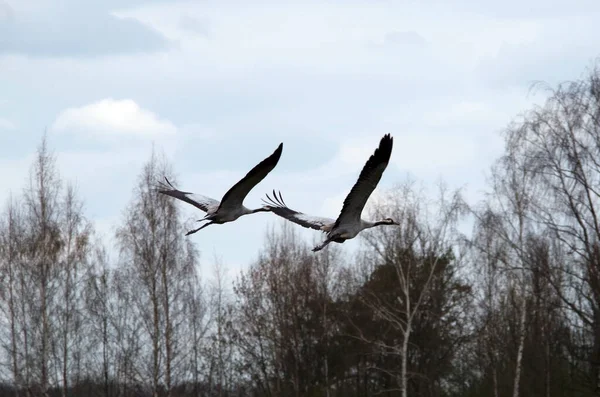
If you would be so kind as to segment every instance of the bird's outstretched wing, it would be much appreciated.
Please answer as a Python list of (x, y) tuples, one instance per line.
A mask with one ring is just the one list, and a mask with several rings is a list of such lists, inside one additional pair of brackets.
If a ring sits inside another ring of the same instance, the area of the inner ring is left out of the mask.
[(223, 208), (236, 208), (241, 206), (248, 193), (272, 171), (280, 159), (283, 147), (283, 143), (280, 143), (277, 149), (268, 157), (262, 161), (252, 169), (239, 181), (224, 194), (219, 207), (219, 210)]
[(217, 207), (219, 205), (219, 201), (202, 195), (196, 194), (189, 192), (184, 192), (177, 189), (171, 184), (169, 180), (165, 177), (167, 184), (160, 182), (159, 183), (160, 188), (158, 192), (181, 200), (195, 206), (203, 211), (207, 212), (209, 208), (213, 207)]
[(342, 209), (335, 223), (334, 228), (336, 228), (340, 225), (360, 222), (361, 214), (364, 207), (367, 201), (379, 182), (389, 162), (393, 146), (393, 139), (389, 134), (385, 134), (382, 138), (378, 147), (367, 161), (362, 170), (357, 181), (345, 199)]
[(267, 200), (262, 199), (268, 209), (275, 214), (300, 225), (307, 228), (311, 228), (316, 230), (320, 230), (327, 233), (336, 220), (330, 218), (310, 216), (300, 212), (295, 211), (287, 207), (279, 191), (279, 197), (273, 189), (273, 199), (266, 193)]

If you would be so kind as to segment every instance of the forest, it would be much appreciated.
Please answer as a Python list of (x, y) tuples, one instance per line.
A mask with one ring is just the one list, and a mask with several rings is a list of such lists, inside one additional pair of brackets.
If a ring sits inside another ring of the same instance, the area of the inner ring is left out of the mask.
[[(46, 137), (40, 143), (24, 190), (4, 203), (0, 223), (0, 396), (120, 396), (228, 396), (296, 396), (319, 397), (358, 396), (443, 397), (600, 396), (600, 68), (590, 68), (581, 79), (545, 88), (547, 99), (506, 123), (503, 154), (490, 169), (485, 200), (468, 203), (460, 192), (440, 185), (435, 195), (428, 194), (414, 182), (398, 182), (372, 212), (394, 217), (401, 225), (362, 232), (360, 252), (349, 260), (341, 255), (345, 246), (335, 243), (316, 255), (296, 232), (298, 226), (284, 223), (268, 231), (259, 257), (248, 259), (248, 267), (232, 280), (226, 278), (221, 264), (202, 261), (193, 238), (185, 238), (180, 203), (156, 192), (156, 182), (166, 176), (176, 184), (171, 165), (153, 153), (140, 171), (130, 204), (124, 209), (115, 237), (117, 247), (109, 247), (96, 234), (83, 209), (84, 200), (68, 182), (63, 185)], [(215, 276), (210, 283), (202, 275), (213, 267)], [(473, 226), (467, 234), (458, 227), (468, 220)], [(119, 252), (116, 260), (109, 259), (108, 250)]]

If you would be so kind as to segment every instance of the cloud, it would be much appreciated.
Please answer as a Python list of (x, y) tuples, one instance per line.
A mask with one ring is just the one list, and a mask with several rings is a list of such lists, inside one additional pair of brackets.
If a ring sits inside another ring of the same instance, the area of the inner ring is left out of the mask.
[(0, 0), (0, 23), (6, 23), (12, 21), (14, 17), (14, 11), (11, 6), (4, 1)]
[[(440, 132), (416, 129), (411, 131), (398, 131), (393, 133), (394, 141), (394, 147), (389, 164), (394, 164), (403, 170), (421, 173), (435, 172), (445, 167), (449, 167), (467, 165), (472, 162), (477, 153), (477, 144), (472, 136), (457, 133), (450, 129)], [(333, 162), (338, 163), (340, 168), (354, 169), (359, 172), (378, 145), (380, 136), (368, 136), (359, 138), (347, 139), (342, 145)]]
[(183, 30), (199, 36), (208, 38), (210, 34), (210, 23), (207, 18), (195, 17), (188, 15), (182, 15), (179, 22), (179, 27)]
[[(17, 139), (25, 155), (29, 131), (41, 131), (47, 123), (64, 128), (54, 137), (65, 179), (74, 178), (80, 183), (90, 217), (107, 219), (120, 211), (127, 202), (140, 167), (150, 154), (152, 142), (175, 145), (175, 150), (167, 155), (179, 177), (180, 188), (218, 198), (284, 140), (284, 153), (276, 169), (247, 197), (247, 207), (261, 206), (260, 198), (274, 188), (279, 189), (290, 206), (306, 213), (334, 217), (382, 135), (389, 132), (396, 138), (392, 160), (369, 204), (408, 173), (428, 184), (440, 176), (454, 186), (484, 187), (482, 175), (503, 147), (497, 133), (519, 112), (529, 107), (523, 79), (551, 76), (563, 79), (575, 77), (565, 66), (581, 72), (582, 58), (595, 54), (598, 27), (588, 19), (551, 19), (566, 10), (573, 15), (585, 15), (584, 0), (576, 0), (572, 9), (564, 0), (549, 3), (535, 0), (537, 10), (541, 4), (549, 10), (541, 17), (512, 0), (489, 5), (473, 0), (458, 0), (459, 5), (433, 0), (414, 2), (369, 2), (365, 0), (276, 4), (259, 8), (236, 0), (213, 2), (164, 2), (148, 7), (143, 0), (135, 0), (135, 10), (131, 0), (109, 0), (110, 6), (95, 0), (78, 9), (73, 0), (61, 0), (67, 11), (56, 12), (54, 0), (15, 1), (12, 23), (33, 26), (27, 37), (52, 37), (59, 49), (22, 47), (18, 54), (52, 52), (52, 58), (0, 55), (0, 62), (7, 78), (2, 96), (11, 101), (1, 113), (17, 124), (16, 134), (0, 133), (5, 152), (17, 152), (10, 140)], [(242, 263), (261, 246), (265, 225), (281, 220), (268, 214), (256, 214), (191, 237), (206, 255), (216, 248), (226, 263)], [(142, 55), (131, 42), (124, 50), (120, 41), (128, 39), (108, 32), (95, 44), (100, 27), (88, 35), (81, 26), (98, 17), (132, 25), (163, 39), (177, 40), (179, 47), (165, 56), (152, 40), (138, 44), (147, 49)], [(135, 116), (148, 111), (149, 128), (132, 129), (124, 121), (123, 98), (131, 98)], [(65, 45), (72, 42), (83, 43), (77, 35), (84, 35), (93, 54), (126, 54), (82, 59), (86, 54)], [(247, 236), (236, 250), (228, 250), (224, 243), (232, 233)], [(105, 107), (111, 116), (98, 119), (98, 99), (112, 98)], [(120, 144), (103, 146), (101, 140), (72, 139), (85, 136), (101, 137)], [(181, 202), (180, 206), (197, 216), (198, 210)], [(15, 38), (0, 35), (0, 45)], [(322, 237), (319, 233), (307, 230), (308, 237)], [(57, 24), (70, 16), (65, 29)], [(124, 137), (135, 144), (123, 145)]]
[(121, 18), (104, 8), (75, 2), (59, 7), (44, 7), (43, 3), (37, 7), (12, 8), (0, 1), (0, 54), (18, 54), (36, 57), (90, 57), (117, 54), (162, 51), (172, 48), (175, 44), (156, 31), (131, 18)]
[(592, 38), (598, 35), (597, 12), (588, 14), (556, 17), (538, 21), (536, 28), (520, 41), (507, 41), (502, 43), (493, 54), (482, 57), (479, 64), (475, 70), (475, 75), (486, 80), (490, 84), (496, 87), (505, 87), (517, 85), (530, 85), (536, 81), (544, 81), (550, 84), (555, 84), (566, 79), (578, 78), (583, 70), (600, 52), (600, 44)]
[[(339, 215), (343, 206), (344, 201), (349, 193), (353, 185), (353, 184), (341, 190), (340, 193), (328, 197), (323, 200), (320, 213), (329, 218), (336, 219)], [(363, 219), (370, 219), (375, 213), (375, 209), (386, 203), (387, 198), (385, 193), (387, 189), (378, 185), (369, 197), (363, 209), (362, 216)]]
[[(383, 73), (406, 73), (388, 59), (400, 55), (396, 49), (404, 46), (406, 51), (426, 44), (425, 38), (413, 30), (419, 26), (412, 23), (410, 15), (397, 14), (382, 4), (354, 3), (348, 6), (330, 3), (294, 4), (273, 3), (267, 8), (225, 2), (214, 5), (205, 3), (187, 2), (174, 4), (161, 4), (120, 12), (119, 15), (134, 18), (181, 42), (182, 47), (201, 55), (203, 67), (216, 66), (227, 71), (234, 70), (265, 67), (271, 70), (288, 65), (296, 69), (324, 71), (338, 75), (359, 72), (373, 72), (374, 67)], [(210, 29), (210, 40), (197, 40), (199, 34), (206, 35)], [(390, 46), (391, 52), (379, 51), (382, 46)], [(398, 30), (398, 26), (409, 25), (406, 29)], [(190, 27), (197, 31), (191, 33)], [(459, 60), (460, 56), (451, 59)], [(436, 69), (432, 64), (431, 71)]]
[(52, 131), (86, 134), (103, 137), (130, 135), (129, 136), (147, 137), (174, 134), (177, 128), (169, 121), (160, 119), (152, 112), (142, 108), (134, 101), (130, 99), (117, 100), (109, 98), (91, 104), (67, 109), (61, 112), (57, 117), (51, 128)]
[(19, 197), (22, 192), (22, 187), (24, 187), (26, 183), (29, 171), (35, 157), (33, 153), (28, 154), (28, 155), (20, 157), (15, 157), (3, 156), (0, 159), (0, 173), (3, 179), (3, 189), (0, 189), (0, 206), (4, 206), (10, 196)]
[(490, 105), (484, 102), (464, 100), (462, 101), (458, 100), (443, 107), (443, 108), (425, 112), (424, 118), (428, 125), (439, 127), (448, 127), (449, 125), (458, 126), (485, 124), (492, 124), (496, 122), (507, 122), (506, 116), (500, 111), (491, 107)]
[(16, 128), (15, 124), (8, 120), (3, 118), (0, 118), (0, 130), (13, 130)]
[(483, 2), (476, 0), (456, 0), (450, 3), (440, 0), (425, 0), (420, 2), (421, 5), (438, 7), (451, 5), (454, 10), (462, 10), (479, 15), (484, 15), (500, 19), (505, 18), (526, 18), (530, 17), (545, 18), (545, 17), (579, 15), (600, 11), (600, 4), (595, 0), (554, 0), (550, 2), (546, 0), (528, 0), (526, 7), (523, 2), (519, 0), (507, 0), (500, 2)]
[(424, 48), (428, 45), (427, 40), (422, 36), (418, 33), (414, 31), (394, 31), (386, 34), (384, 40), (384, 44), (390, 46), (396, 46), (398, 47), (416, 50)]

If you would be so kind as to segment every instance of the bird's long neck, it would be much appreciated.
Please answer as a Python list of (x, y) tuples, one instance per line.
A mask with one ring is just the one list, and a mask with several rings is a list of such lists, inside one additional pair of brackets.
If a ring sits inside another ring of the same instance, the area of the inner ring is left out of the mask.
[(247, 210), (249, 211), (245, 213), (248, 214), (249, 214), (261, 212), (269, 212), (270, 210), (270, 209), (262, 207), (260, 208), (253, 209), (251, 210)]
[(385, 225), (388, 224), (387, 222), (382, 220), (373, 222), (363, 220), (361, 221), (363, 229), (366, 229), (381, 225)]
[(367, 221), (365, 220), (361, 220), (361, 225), (363, 230), (366, 229), (374, 227), (376, 224), (376, 222)]

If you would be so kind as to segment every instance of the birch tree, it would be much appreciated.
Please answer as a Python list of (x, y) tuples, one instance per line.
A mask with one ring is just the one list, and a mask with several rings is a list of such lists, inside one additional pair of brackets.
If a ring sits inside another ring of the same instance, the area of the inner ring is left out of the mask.
[[(459, 282), (448, 280), (443, 281), (444, 270), (450, 265), (459, 261), (451, 251), (457, 247), (455, 227), (464, 209), (462, 200), (457, 192), (449, 195), (442, 189), (437, 203), (428, 202), (423, 196), (416, 192), (411, 184), (405, 184), (388, 196), (388, 204), (382, 209), (386, 213), (391, 213), (401, 224), (396, 228), (384, 228), (365, 234), (365, 240), (372, 255), (367, 257), (374, 274), (386, 272), (380, 280), (388, 285), (384, 291), (378, 290), (372, 282), (367, 282), (360, 290), (360, 300), (373, 312), (375, 317), (400, 334), (399, 340), (393, 337), (386, 339), (373, 335), (365, 335), (360, 324), (355, 324), (355, 329), (362, 340), (376, 347), (386, 354), (400, 358), (399, 373), (385, 368), (377, 368), (392, 376), (397, 386), (387, 385), (386, 390), (398, 390), (403, 397), (409, 396), (409, 374), (418, 372), (409, 370), (410, 342), (417, 324), (423, 316), (436, 315), (432, 305), (435, 305), (434, 291), (439, 282), (447, 284), (459, 296), (469, 292), (469, 287)], [(450, 312), (436, 314), (442, 318)]]
[(0, 227), (0, 283), (4, 286), (0, 290), (0, 298), (2, 302), (2, 312), (6, 318), (8, 327), (6, 340), (10, 342), (2, 344), (9, 362), (9, 366), (17, 397), (19, 394), (19, 390), (24, 386), (23, 369), (26, 365), (22, 360), (24, 348), (26, 352), (27, 340), (27, 331), (24, 326), (24, 318), (23, 307), (18, 302), (26, 297), (20, 281), (24, 263), (23, 252), (23, 245), (24, 227), (21, 209), (11, 196), (7, 203)]
[(83, 216), (82, 203), (77, 199), (73, 185), (68, 185), (59, 206), (60, 215), (58, 219), (62, 245), (57, 265), (58, 281), (58, 288), (61, 293), (61, 298), (56, 305), (56, 318), (57, 328), (55, 335), (59, 339), (62, 385), (62, 395), (66, 397), (69, 387), (69, 380), (72, 376), (76, 383), (81, 373), (83, 335), (82, 335), (84, 319), (82, 315), (83, 310), (81, 289), (87, 272), (89, 248), (89, 239), (92, 231), (91, 226)]
[(171, 396), (174, 384), (175, 364), (181, 364), (177, 341), (182, 317), (187, 315), (180, 308), (184, 307), (185, 280), (195, 273), (195, 260), (191, 260), (187, 250), (191, 247), (183, 242), (184, 235), (178, 208), (179, 202), (157, 192), (157, 182), (165, 176), (171, 176), (170, 167), (153, 153), (139, 177), (132, 201), (126, 211), (123, 223), (117, 233), (121, 254), (121, 260), (128, 273), (128, 280), (136, 293), (133, 297), (137, 312), (149, 341), (149, 368), (139, 368), (148, 374), (152, 395), (157, 397), (161, 387), (165, 387), (167, 396)]
[(537, 190), (535, 197), (541, 199), (533, 203), (532, 218), (540, 228), (546, 228), (560, 244), (560, 250), (569, 256), (569, 266), (557, 265), (558, 272), (550, 273), (561, 277), (548, 278), (563, 302), (593, 336), (586, 344), (593, 352), (585, 359), (590, 367), (589, 377), (590, 387), (596, 392), (600, 391), (600, 300), (599, 280), (600, 258), (599, 252), (600, 230), (600, 183), (598, 177), (600, 169), (600, 70), (596, 66), (588, 72), (585, 77), (576, 81), (563, 83), (555, 87), (548, 87), (549, 97), (543, 105), (534, 107), (525, 113), (522, 119), (512, 124), (507, 133), (507, 151), (511, 157), (517, 159), (521, 167), (533, 177), (529, 186), (535, 186)]
[(29, 183), (24, 194), (24, 218), (27, 226), (24, 244), (26, 248), (26, 267), (22, 280), (24, 287), (31, 293), (31, 298), (27, 299), (28, 326), (32, 333), (30, 340), (32, 349), (29, 353), (33, 355), (28, 361), (35, 379), (32, 389), (46, 396), (50, 385), (50, 366), (53, 331), (53, 315), (51, 311), (57, 288), (57, 267), (60, 253), (64, 244), (60, 231), (59, 220), (59, 196), (61, 187), (54, 156), (50, 154), (45, 135), (38, 149), (30, 172)]

